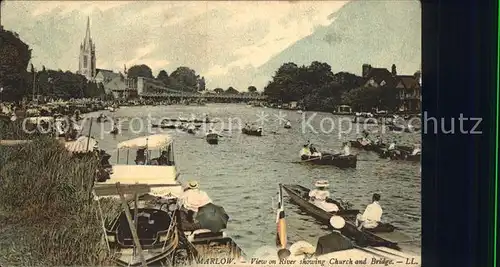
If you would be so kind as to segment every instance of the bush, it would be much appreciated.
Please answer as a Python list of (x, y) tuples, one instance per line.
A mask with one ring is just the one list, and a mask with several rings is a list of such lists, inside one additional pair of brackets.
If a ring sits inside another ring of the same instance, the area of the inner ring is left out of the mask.
[[(104, 265), (109, 265), (107, 251), (103, 238), (102, 226), (96, 204), (93, 200), (91, 193), (95, 172), (99, 162), (97, 157), (73, 158), (58, 141), (49, 138), (39, 137), (30, 143), (12, 147), (0, 147), (0, 224), (8, 228), (12, 228), (17, 234), (9, 232), (12, 249), (19, 247), (15, 251), (29, 251), (32, 257), (27, 257), (22, 253), (6, 255), (0, 248), (0, 264), (10, 265), (14, 264), (29, 265), (83, 265), (87, 266)], [(102, 207), (103, 213), (112, 215), (117, 214), (108, 212), (119, 207), (112, 201), (104, 201)], [(0, 239), (5, 239), (5, 234), (0, 230)]]

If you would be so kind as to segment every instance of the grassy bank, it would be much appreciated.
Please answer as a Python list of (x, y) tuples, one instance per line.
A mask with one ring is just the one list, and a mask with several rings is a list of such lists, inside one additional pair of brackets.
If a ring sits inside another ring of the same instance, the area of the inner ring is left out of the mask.
[[(109, 265), (106, 245), (102, 241), (102, 227), (98, 215), (96, 202), (92, 201), (91, 194), (95, 170), (98, 164), (98, 159), (93, 157), (80, 159), (72, 158), (60, 143), (55, 140), (44, 137), (36, 137), (32, 143), (9, 147), (0, 147), (0, 265), (50, 265), (54, 266), (69, 265), (91, 266), (102, 265)], [(109, 203), (102, 206), (104, 214), (110, 214), (113, 204)], [(14, 135), (14, 139), (21, 139)]]

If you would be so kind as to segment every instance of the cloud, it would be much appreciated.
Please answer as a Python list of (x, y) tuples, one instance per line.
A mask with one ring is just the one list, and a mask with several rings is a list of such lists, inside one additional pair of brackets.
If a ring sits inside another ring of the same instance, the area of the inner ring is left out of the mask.
[(91, 21), (91, 34), (96, 46), (97, 64), (99, 68), (121, 70), (126, 63), (128, 67), (134, 64), (148, 64), (156, 74), (161, 69), (165, 69), (170, 73), (180, 66), (188, 66), (198, 73), (207, 77), (207, 84), (209, 88), (233, 86), (237, 88), (246, 88), (254, 79), (250, 73), (276, 55), (297, 41), (311, 34), (316, 27), (330, 23), (329, 15), (343, 6), (346, 2), (334, 1), (305, 1), (301, 2), (263, 1), (248, 2), (212, 1), (141, 1), (137, 2), (107, 1), (84, 2), (76, 1), (7, 1), (2, 4), (2, 22), (6, 28), (18, 32), (21, 37), (33, 50), (33, 63), (37, 66), (45, 65), (49, 68), (77, 70), (79, 47), (84, 38), (87, 15)]

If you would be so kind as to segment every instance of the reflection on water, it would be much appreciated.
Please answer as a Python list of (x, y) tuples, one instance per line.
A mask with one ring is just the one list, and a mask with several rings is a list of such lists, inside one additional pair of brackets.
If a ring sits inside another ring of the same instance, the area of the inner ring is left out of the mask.
[[(111, 115), (117, 118), (142, 118), (145, 125), (148, 115), (158, 118), (162, 117), (179, 118), (194, 114), (201, 118), (204, 113), (223, 119), (232, 118), (239, 118), (242, 123), (255, 121), (259, 118), (257, 114), (265, 112), (269, 121), (264, 126), (264, 136), (260, 137), (242, 135), (234, 126), (230, 136), (221, 138), (219, 145), (210, 145), (205, 140), (203, 131), (193, 135), (173, 130), (171, 132), (175, 139), (176, 162), (181, 173), (180, 179), (184, 182), (190, 180), (198, 180), (202, 189), (207, 191), (216, 204), (222, 205), (231, 217), (228, 231), (249, 256), (258, 248), (267, 245), (274, 245), (276, 232), (275, 213), (272, 206), (273, 197), (276, 201), (278, 183), (296, 183), (311, 188), (316, 179), (329, 179), (331, 195), (349, 202), (362, 211), (371, 200), (371, 195), (377, 191), (382, 197), (380, 202), (384, 211), (383, 220), (390, 222), (415, 239), (414, 246), (419, 246), (421, 229), (420, 211), (420, 165), (409, 162), (401, 162), (379, 159), (377, 155), (370, 152), (353, 150), (352, 153), (359, 153), (357, 169), (342, 170), (329, 166), (311, 166), (294, 163), (299, 160), (299, 150), (308, 139), (321, 150), (330, 151), (339, 151), (342, 142), (356, 138), (356, 132), (346, 133), (340, 139), (338, 129), (334, 129), (328, 133), (314, 133), (309, 128), (303, 134), (301, 124), (302, 114), (292, 111), (281, 111), (292, 124), (292, 129), (284, 129), (277, 120), (279, 110), (259, 108), (249, 108), (244, 105), (228, 104), (213, 104), (204, 106), (167, 106), (123, 107)], [(303, 213), (294, 205), (287, 201), (285, 205), (289, 239), (292, 243), (300, 239), (315, 243), (318, 237), (329, 232), (327, 228), (318, 223), (315, 219)], [(124, 126), (122, 132), (115, 137), (107, 135), (100, 141), (100, 146), (113, 156), (111, 160), (116, 161), (116, 143), (148, 134), (144, 133), (134, 134)], [(401, 144), (412, 144), (420, 141), (420, 135), (416, 133), (385, 133), (382, 137), (388, 140), (396, 140)], [(319, 131), (322, 119), (327, 117), (340, 118), (326, 113), (318, 113), (311, 121), (314, 128)], [(95, 137), (100, 136), (101, 127), (105, 127), (107, 132), (111, 128), (108, 123), (100, 124), (94, 122), (91, 132)], [(142, 120), (133, 120), (133, 128), (138, 130)], [(136, 153), (130, 152), (130, 163)], [(120, 158), (126, 157), (125, 152), (121, 151)], [(323, 127), (330, 131), (331, 126)], [(372, 126), (375, 130), (379, 126)]]

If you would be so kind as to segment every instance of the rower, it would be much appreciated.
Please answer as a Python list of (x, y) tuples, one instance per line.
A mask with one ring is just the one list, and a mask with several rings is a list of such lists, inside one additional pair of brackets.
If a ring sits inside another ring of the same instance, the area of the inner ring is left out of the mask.
[(364, 228), (371, 229), (376, 228), (379, 224), (380, 223), (383, 212), (381, 206), (379, 205), (380, 195), (376, 193), (372, 195), (372, 203), (368, 205), (363, 214), (358, 214), (356, 218), (356, 225), (359, 229)]
[(311, 154), (312, 152), (311, 156), (316, 157), (321, 157), (321, 153), (318, 151), (317, 150), (313, 145), (314, 144), (310, 144), (309, 147)]
[(329, 187), (329, 182), (326, 180), (320, 180), (315, 183), (315, 185), (316, 189), (310, 191), (309, 194), (310, 201), (315, 205), (320, 208), (328, 212), (335, 212), (339, 211), (339, 209), (337, 205), (333, 203), (330, 203), (326, 201), (330, 196), (330, 192), (325, 188)]
[(343, 155), (346, 156), (350, 155), (350, 147), (348, 142), (344, 142), (343, 145)]
[(390, 145), (388, 149), (389, 150), (394, 150), (396, 147), (396, 141), (393, 141)]
[(311, 156), (311, 152), (307, 144), (305, 144), (301, 150), (300, 152), (300, 156), (302, 160), (307, 160)]

